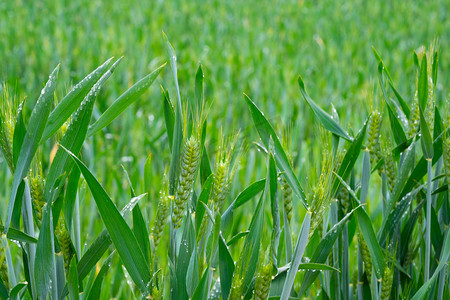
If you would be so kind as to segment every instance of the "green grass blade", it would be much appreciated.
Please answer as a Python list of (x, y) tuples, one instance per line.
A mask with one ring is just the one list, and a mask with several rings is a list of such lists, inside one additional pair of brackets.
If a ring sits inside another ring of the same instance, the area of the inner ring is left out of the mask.
[(272, 126), (266, 118), (262, 112), (250, 98), (244, 93), (244, 97), (249, 108), (251, 113), (254, 124), (264, 145), (268, 150), (269, 146), (269, 141), (271, 136), (274, 144), (274, 157), (278, 167), (282, 172), (294, 192), (300, 199), (307, 210), (309, 206), (307, 202), (305, 193), (301, 187), (299, 182), (293, 171), (286, 154)]
[[(335, 242), (337, 238), (340, 234), (351, 215), (358, 209), (361, 207), (359, 206), (347, 214), (337, 223), (329, 230), (325, 236), (320, 242), (318, 246), (315, 249), (312, 256), (311, 255), (310, 263), (317, 263), (322, 264), (326, 261)], [(305, 273), (301, 287), (298, 296), (302, 296), (306, 291), (309, 287), (315, 280), (319, 274), (319, 272), (314, 272), (309, 270)]]
[(432, 136), (430, 132), (429, 128), (424, 116), (423, 110), (420, 106), (419, 108), (420, 116), (420, 122), (421, 144), (424, 157), (427, 160), (432, 160), (433, 158), (434, 153)]
[[(148, 265), (151, 265), (151, 257), (150, 238), (145, 221), (138, 203), (132, 210), (133, 220), (133, 231), (144, 255), (147, 261)], [(130, 193), (132, 198), (136, 197), (129, 175), (124, 166), (122, 166), (124, 172), (130, 187)]]
[(281, 230), (280, 227), (280, 220), (279, 203), (277, 195), (278, 189), (277, 185), (278, 181), (277, 171), (274, 158), (272, 153), (270, 153), (269, 158), (269, 175), (268, 177), (270, 182), (269, 185), (269, 191), (271, 207), (272, 217), (273, 223), (272, 227), (271, 248), (271, 254), (274, 265), (277, 267), (277, 252), (279, 244)]
[(199, 229), (204, 216), (205, 210), (205, 206), (207, 205), (212, 185), (213, 181), (213, 176), (209, 176), (203, 185), (202, 190), (198, 198), (195, 213), (195, 227), (197, 230), (197, 234), (199, 233)]
[(163, 102), (163, 108), (164, 112), (165, 124), (167, 132), (169, 143), (169, 147), (171, 151), (171, 148), (172, 150), (175, 119), (175, 114), (172, 103), (171, 103), (169, 95), (169, 92), (166, 90), (161, 86)]
[(204, 85), (203, 87), (204, 81), (204, 75), (201, 64), (200, 63), (196, 73), (195, 80), (195, 96), (197, 109), (198, 111), (201, 109), (204, 99)]
[(248, 288), (251, 283), (254, 274), (256, 270), (260, 248), (260, 244), (263, 226), (264, 218), (264, 208), (263, 210), (265, 196), (262, 195), (259, 201), (252, 218), (249, 228), (249, 234), (246, 236), (239, 260), (236, 265), (235, 273), (238, 272), (237, 275), (243, 278), (243, 282), (244, 292)]
[(219, 269), (221, 286), (222, 298), (224, 299), (228, 299), (232, 283), (233, 272), (235, 268), (233, 259), (225, 242), (222, 236), (220, 236), (219, 241)]
[[(11, 292), (9, 297), (10, 299), (14, 299), (15, 297), (20, 296), (21, 292), (28, 286), (28, 283), (26, 282), (21, 282), (19, 283), (11, 289)], [(22, 298), (24, 297), (19, 297)]]
[(427, 63), (427, 58), (425, 53), (422, 58), (418, 82), (418, 89), (419, 107), (424, 111), (425, 109), (428, 97), (428, 84)]
[(103, 280), (108, 270), (110, 269), (111, 265), (111, 259), (115, 252), (113, 252), (107, 259), (103, 264), (102, 267), (98, 273), (90, 289), (87, 297), (86, 300), (95, 300), (100, 299)]
[[(61, 142), (62, 146), (77, 154), (79, 153), (85, 140), (95, 101), (96, 98), (102, 86), (111, 75), (115, 67), (118, 62), (116, 62), (110, 70), (104, 74), (92, 88), (86, 97), (85, 97), (80, 106), (74, 114), (73, 118)], [(59, 148), (52, 163), (46, 179), (44, 191), (44, 200), (50, 202), (54, 200), (53, 195), (55, 188), (55, 184), (59, 176), (65, 172), (68, 172), (73, 165), (73, 161), (69, 159), (69, 155), (63, 149)]]
[(0, 277), (0, 297), (3, 299), (8, 299), (9, 297), (9, 292), (6, 287), (4, 283)]
[[(110, 238), (107, 230), (105, 228), (101, 233), (94, 241), (91, 245), (85, 252), (81, 258), (77, 266), (78, 271), (79, 281), (81, 281), (85, 278), (100, 259), (110, 246), (112, 242)], [(121, 216), (126, 220), (135, 206), (145, 195), (141, 195), (135, 198), (133, 198), (121, 211)]]
[(94, 176), (84, 164), (72, 153), (61, 146), (59, 146), (67, 151), (74, 160), (80, 169), (90, 189), (96, 203), (105, 226), (120, 257), (131, 278), (144, 295), (146, 291), (148, 282), (150, 281), (151, 277), (145, 258), (132, 231), (127, 224), (106, 192)]
[(70, 233), (72, 226), (73, 214), (76, 202), (77, 194), (78, 190), (78, 186), (80, 175), (80, 170), (77, 168), (72, 168), (72, 170), (70, 173), (67, 184), (65, 197), (63, 207), (64, 211), (64, 215), (67, 226)]
[(176, 262), (176, 269), (177, 283), (175, 293), (175, 299), (188, 299), (186, 278), (190, 260), (191, 257), (194, 252), (194, 247), (196, 247), (196, 243), (195, 232), (191, 219), (190, 215), (188, 214), (185, 220), (186, 220), (179, 250), (178, 256)]
[[(362, 144), (364, 139), (368, 122), (368, 118), (354, 140), (349, 147), (342, 161), (338, 170), (337, 174), (345, 180), (347, 180), (350, 175), (352, 170), (361, 151)], [(331, 194), (333, 198), (339, 190), (341, 182), (336, 177), (332, 181), (332, 187)]]
[(164, 64), (140, 80), (131, 87), (114, 101), (111, 105), (99, 118), (93, 125), (89, 127), (88, 136), (91, 136), (99, 131), (111, 123), (115, 119), (129, 106), (139, 98), (150, 86), (154, 81), (165, 66)]
[(192, 298), (195, 291), (198, 285), (199, 281), (199, 264), (196, 248), (194, 245), (192, 254), (190, 258), (188, 267), (186, 275), (186, 287), (189, 298)]
[(447, 235), (446, 233), (445, 241), (441, 254), (438, 265), (430, 279), (424, 283), (412, 298), (412, 300), (419, 300), (424, 299), (429, 290), (433, 285), (434, 281), (436, 280), (439, 275), (440, 272), (443, 268), (447, 266), (450, 256), (450, 230), (447, 230)]
[(200, 300), (207, 299), (208, 295), (208, 287), (210, 274), (209, 271), (211, 269), (207, 268), (206, 268), (202, 277), (196, 289), (192, 298), (192, 300)]
[(79, 300), (79, 292), (78, 279), (77, 272), (76, 259), (72, 259), (70, 264), (67, 283), (68, 287), (69, 295), (69, 300)]
[(292, 245), (292, 237), (290, 225), (288, 221), (286, 211), (285, 212), (284, 207), (283, 205), (284, 215), (283, 213), (284, 221), (284, 238), (286, 257), (286, 261), (291, 261), (292, 259), (293, 246)]
[(16, 169), (14, 175), (13, 184), (9, 201), (7, 219), (6, 218), (5, 231), (7, 232), (10, 226), (14, 206), (18, 189), (24, 177), (28, 174), (32, 160), (38, 148), (51, 108), (53, 101), (53, 95), (56, 85), (57, 76), (59, 69), (59, 64), (50, 75), (48, 80), (45, 86), (42, 90), (29, 119), (27, 133), (23, 141), (19, 156), (18, 157)]
[[(359, 228), (368, 247), (375, 271), (375, 273), (378, 279), (381, 279), (383, 275), (385, 265), (384, 256), (382, 249), (379, 244), (377, 238), (373, 229), (372, 223), (367, 213), (361, 205), (357, 206), (360, 207), (356, 212)], [(342, 178), (335, 174), (338, 179), (344, 186), (348, 191), (351, 197), (359, 204), (360, 202), (353, 190), (351, 188)]]
[(96, 69), (89, 74), (74, 87), (58, 104), (49, 116), (47, 124), (45, 128), (43, 136), (41, 142), (45, 141), (53, 135), (63, 124), (69, 117), (73, 112), (75, 112), (86, 95), (89, 91), (99, 79), (106, 71), (108, 66), (113, 59), (112, 57), (109, 59)]
[(223, 214), (221, 223), (222, 229), (226, 238), (231, 231), (233, 220), (234, 210), (247, 202), (255, 196), (264, 189), (265, 185), (266, 179), (261, 179), (261, 180), (254, 182), (243, 191), (238, 194), (238, 195), (232, 203)]
[(293, 255), (290, 268), (288, 272), (287, 276), (281, 295), (280, 300), (287, 300), (291, 292), (295, 277), (297, 273), (302, 258), (308, 242), (309, 231), (310, 227), (311, 217), (312, 214), (308, 211), (304, 219)]
[(182, 127), (184, 123), (183, 120), (182, 105), (179, 87), (177, 75), (177, 58), (174, 50), (167, 37), (163, 31), (163, 37), (166, 43), (166, 45), (170, 58), (170, 63), (175, 84), (177, 93), (177, 103), (175, 111), (175, 118), (173, 138), (172, 149), (172, 154), (171, 161), (169, 169), (169, 195), (174, 195), (175, 190), (180, 166), (180, 160), (183, 137), (183, 131)]
[(19, 106), (17, 114), (17, 118), (16, 123), (14, 128), (13, 143), (13, 163), (14, 167), (16, 167), (18, 158), (21, 150), (22, 146), (27, 130), (23, 120), (23, 110), (24, 100)]
[(324, 264), (312, 263), (300, 263), (298, 269), (301, 270), (318, 270), (333, 271), (340, 272), (339, 269), (337, 269), (328, 265)]
[(407, 211), (412, 201), (417, 194), (424, 186), (422, 185), (406, 195), (399, 201), (397, 203), (390, 213), (389, 213), (388, 217), (383, 220), (382, 229), (380, 230), (381, 234), (379, 238), (379, 242), (383, 245), (386, 241), (386, 237), (392, 237), (394, 233), (395, 229), (395, 224), (399, 224)]
[(19, 241), (19, 242), (35, 244), (37, 243), (37, 239), (17, 229), (10, 227), (7, 234), (7, 238), (11, 240)]
[[(35, 271), (36, 289), (37, 297), (40, 299), (47, 299), (47, 294), (50, 287), (50, 280), (52, 280), (54, 286), (56, 283), (54, 274), (56, 266), (55, 262), (54, 243), (52, 209), (46, 204), (43, 209), (43, 217), (36, 250)], [(51, 288), (56, 291), (56, 285)]]
[(298, 83), (302, 94), (308, 104), (325, 129), (339, 136), (346, 140), (351, 141), (353, 140), (351, 136), (344, 130), (338, 122), (337, 122), (311, 99), (307, 92), (306, 92), (303, 80), (300, 75), (298, 78)]

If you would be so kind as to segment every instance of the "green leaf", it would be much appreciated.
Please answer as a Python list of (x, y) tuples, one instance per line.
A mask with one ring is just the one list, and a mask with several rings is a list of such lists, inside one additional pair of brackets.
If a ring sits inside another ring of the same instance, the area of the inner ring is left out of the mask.
[[(67, 130), (61, 142), (61, 146), (74, 153), (79, 153), (85, 140), (95, 101), (96, 98), (101, 88), (108, 78), (110, 77), (118, 62), (115, 62), (111, 69), (102, 76), (89, 92), (82, 102), (80, 106), (75, 113)], [(65, 151), (59, 148), (50, 167), (50, 169), (46, 179), (44, 191), (44, 200), (48, 203), (52, 202), (56, 191), (55, 184), (59, 176), (69, 171), (73, 165), (73, 161), (69, 159), (69, 155)]]
[(64, 202), (64, 215), (68, 231), (71, 232), (72, 226), (73, 213), (75, 205), (77, 195), (78, 191), (78, 186), (80, 175), (80, 170), (77, 168), (73, 168), (69, 176), (67, 185), (66, 190)]
[(9, 294), (7, 289), (1, 278), (0, 279), (0, 297), (3, 299), (7, 299), (9, 298)]
[(433, 146), (433, 142), (430, 131), (424, 116), (423, 111), (421, 107), (419, 107), (420, 117), (420, 123), (421, 143), (423, 154), (425, 158), (425, 159), (430, 160), (433, 158), (434, 151)]
[(274, 144), (274, 157), (278, 167), (282, 172), (291, 187), (293, 191), (300, 199), (305, 208), (308, 209), (308, 204), (306, 199), (306, 195), (301, 187), (299, 182), (293, 171), (286, 154), (273, 128), (269, 122), (264, 115), (252, 100), (244, 93), (244, 97), (250, 110), (254, 124), (265, 147), (269, 149), (269, 141), (271, 136)]
[(27, 287), (28, 285), (28, 283), (26, 282), (21, 282), (17, 284), (17, 285), (13, 287), (10, 294), (9, 299), (13, 299), (19, 295), (23, 289)]
[(238, 195), (232, 203), (222, 215), (222, 229), (225, 237), (231, 232), (233, 221), (234, 210), (247, 202), (255, 196), (264, 189), (265, 185), (266, 179), (262, 179), (253, 183), (243, 191), (238, 194)]
[(300, 264), (308, 242), (309, 232), (311, 220), (311, 213), (307, 212), (304, 219), (299, 235), (292, 259), (290, 263), (290, 267), (283, 288), (280, 299), (283, 300), (287, 300), (291, 292), (298, 269)]
[(438, 277), (440, 272), (443, 268), (447, 266), (450, 256), (450, 230), (447, 230), (447, 234), (446, 234), (444, 246), (440, 256), (439, 263), (432, 276), (429, 280), (424, 283), (412, 298), (412, 300), (419, 300), (424, 299), (429, 290), (432, 286), (434, 282), (437, 278)]
[(202, 277), (196, 289), (192, 298), (192, 300), (200, 300), (207, 299), (208, 295), (208, 290), (209, 272), (210, 268), (206, 268)]
[(50, 75), (45, 87), (43, 88), (30, 117), (26, 134), (17, 160), (17, 164), (14, 175), (13, 184), (9, 201), (7, 219), (6, 218), (5, 231), (7, 232), (10, 226), (12, 215), (17, 193), (19, 186), (23, 179), (28, 174), (30, 167), (30, 165), (39, 145), (50, 111), (53, 100), (53, 95), (56, 85), (57, 76), (59, 69), (59, 64)]
[(325, 264), (311, 263), (300, 263), (298, 269), (305, 270), (320, 270), (333, 271), (340, 272), (339, 270), (335, 268)]
[(256, 269), (259, 255), (260, 248), (260, 244), (264, 221), (264, 208), (263, 210), (264, 202), (264, 195), (262, 195), (259, 201), (252, 218), (249, 228), (249, 234), (245, 237), (244, 245), (241, 251), (239, 260), (236, 265), (235, 274), (234, 276), (238, 276), (243, 279), (243, 283), (244, 291), (248, 288), (251, 283), (254, 274)]
[(89, 170), (73, 153), (61, 146), (74, 160), (80, 169), (90, 189), (96, 203), (105, 226), (118, 253), (131, 278), (144, 295), (146, 291), (148, 282), (150, 281), (151, 277), (145, 258), (132, 231), (127, 224), (106, 192), (94, 176)]
[(113, 56), (96, 69), (89, 74), (74, 87), (58, 104), (50, 115), (46, 126), (44, 132), (41, 142), (45, 141), (53, 135), (63, 124), (69, 117), (73, 112), (75, 112), (86, 95), (89, 91), (99, 79), (106, 71), (109, 65), (113, 58)]
[[(105, 228), (101, 233), (94, 241), (91, 245), (85, 252), (81, 258), (77, 266), (78, 270), (79, 281), (81, 282), (89, 273), (96, 264), (107, 250), (112, 243), (107, 230)], [(141, 195), (135, 198), (134, 198), (121, 210), (121, 214), (124, 219), (127, 219), (129, 215), (135, 206), (145, 195)]]
[(179, 250), (178, 255), (176, 262), (176, 270), (177, 282), (176, 288), (174, 292), (175, 299), (187, 299), (187, 285), (186, 278), (189, 266), (191, 256), (194, 252), (194, 248), (196, 247), (195, 230), (192, 223), (190, 215), (188, 214), (185, 220), (184, 228)]
[(203, 107), (202, 106), (204, 99), (204, 88), (203, 86), (204, 76), (201, 63), (199, 66), (196, 73), (195, 82), (195, 96), (197, 108), (197, 110), (199, 110)]
[(379, 82), (387, 105), (389, 116), (392, 132), (397, 145), (399, 145), (403, 143), (407, 140), (406, 135), (402, 126), (399, 119), (400, 119), (401, 112), (398, 112), (392, 102), (389, 98), (386, 91), (384, 82), (383, 77), (383, 66), (381, 62), (378, 67), (378, 74)]
[(422, 58), (418, 82), (418, 89), (419, 107), (422, 108), (422, 111), (425, 111), (426, 103), (427, 105), (428, 93), (428, 84), (427, 65), (427, 61), (426, 54), (424, 54)]
[(292, 259), (293, 246), (291, 230), (290, 225), (288, 221), (286, 212), (284, 209), (284, 205), (283, 207), (283, 211), (284, 211), (283, 215), (284, 221), (284, 239), (286, 255), (286, 261), (291, 261)]
[(174, 128), (175, 118), (175, 114), (172, 103), (171, 103), (168, 91), (166, 90), (161, 86), (161, 89), (163, 101), (163, 106), (165, 122), (169, 143), (169, 148), (172, 149), (173, 140)]
[(177, 93), (177, 99), (178, 99), (175, 111), (175, 118), (173, 139), (172, 148), (172, 154), (171, 161), (169, 169), (169, 195), (174, 195), (180, 166), (179, 162), (180, 160), (183, 136), (183, 122), (182, 105), (178, 81), (177, 76), (177, 60), (175, 52), (167, 37), (163, 31), (163, 37), (166, 43), (166, 45), (170, 58), (170, 63), (175, 84)]
[(227, 242), (227, 246), (229, 247), (235, 243), (240, 239), (248, 235), (249, 231), (242, 231), (244, 232), (240, 232), (235, 235)]
[(379, 242), (383, 245), (385, 242), (387, 237), (392, 237), (396, 228), (395, 224), (401, 224), (401, 221), (410, 206), (411, 202), (417, 194), (424, 186), (422, 185), (406, 195), (399, 201), (396, 204), (393, 208), (389, 213), (388, 217), (383, 219), (383, 223), (380, 232)]
[(190, 299), (193, 295), (199, 282), (199, 265), (197, 255), (196, 247), (193, 247), (193, 251), (190, 259), (186, 275), (186, 284), (187, 292)]
[(204, 216), (205, 210), (205, 205), (207, 205), (213, 181), (213, 176), (209, 176), (203, 185), (202, 190), (198, 198), (195, 213), (195, 223), (197, 230), (197, 235), (198, 233)]
[(13, 163), (14, 167), (16, 167), (18, 158), (22, 147), (23, 143), (27, 130), (23, 120), (23, 107), (25, 100), (20, 104), (18, 109), (16, 123), (14, 128), (13, 143)]
[(396, 97), (399, 102), (402, 109), (402, 110), (408, 119), (410, 116), (410, 110), (407, 104), (398, 92), (396, 88), (394, 86), (390, 73), (388, 69), (382, 60), (381, 56), (378, 53), (374, 47), (372, 45), (372, 49), (377, 60), (379, 65), (381, 64), (381, 69), (386, 75), (388, 79), (388, 82)]
[(301, 92), (308, 104), (311, 108), (316, 116), (322, 124), (326, 130), (330, 131), (330, 132), (335, 134), (344, 139), (352, 142), (352, 137), (343, 129), (339, 123), (338, 123), (329, 115), (312, 100), (306, 91), (303, 80), (301, 76), (298, 77), (298, 82)]
[[(52, 210), (47, 203), (43, 208), (43, 216), (36, 251), (36, 257), (34, 269), (36, 284), (36, 288), (37, 298), (42, 299), (47, 299), (47, 293), (50, 286), (50, 279), (54, 279), (55, 269), (56, 267), (55, 262), (54, 243)], [(56, 287), (52, 287), (52, 289), (56, 289)]]
[[(404, 193), (402, 191), (406, 181), (409, 180), (408, 175), (410, 171), (414, 166), (415, 154), (415, 142), (414, 141), (407, 149), (404, 155), (403, 162), (399, 169), (397, 178), (396, 179), (392, 193), (388, 199), (386, 206), (386, 213), (388, 214), (391, 212), (392, 208), (398, 201)], [(416, 181), (414, 185), (417, 183)]]
[(379, 244), (372, 226), (372, 223), (367, 213), (361, 205), (359, 200), (354, 192), (351, 188), (342, 178), (335, 174), (338, 179), (345, 187), (348, 191), (351, 197), (359, 204), (359, 208), (356, 212), (359, 228), (368, 247), (375, 271), (375, 273), (378, 279), (381, 279), (383, 275), (385, 265), (384, 256), (383, 252)]
[[(345, 180), (347, 180), (352, 170), (361, 151), (362, 144), (364, 139), (368, 122), (368, 118), (354, 140), (349, 147), (342, 161), (338, 170), (337, 174)], [(332, 197), (335, 197), (336, 193), (339, 191), (341, 182), (338, 179), (334, 178), (332, 182), (332, 189), (331, 193)]]
[(219, 243), (219, 269), (221, 286), (222, 298), (224, 299), (228, 299), (232, 283), (232, 279), (234, 270), (235, 270), (234, 263), (233, 259), (225, 242), (222, 236), (220, 234)]
[(70, 264), (68, 276), (68, 283), (69, 299), (72, 300), (79, 300), (79, 294), (78, 279), (77, 272), (76, 259), (72, 259)]
[(7, 234), (7, 238), (11, 240), (19, 241), (19, 242), (35, 244), (37, 243), (37, 239), (27, 234), (26, 234), (19, 230), (12, 227), (10, 227)]
[(99, 131), (111, 123), (115, 119), (129, 106), (139, 98), (149, 87), (154, 81), (165, 66), (164, 64), (140, 80), (131, 87), (114, 101), (111, 105), (99, 118), (93, 125), (89, 127), (88, 136), (91, 136)]
[[(358, 206), (346, 215), (328, 231), (324, 238), (320, 242), (318, 246), (315, 249), (309, 263), (317, 263), (322, 264), (326, 261), (333, 246), (337, 238), (340, 234), (345, 225), (350, 217), (360, 206)], [(319, 272), (314, 272), (309, 270), (305, 274), (303, 278), (302, 284), (298, 296), (302, 296), (306, 291), (309, 287), (315, 280), (319, 274)]]
[[(133, 218), (133, 231), (144, 255), (147, 261), (148, 265), (151, 265), (151, 261), (150, 238), (149, 234), (147, 230), (147, 227), (138, 203), (132, 210)], [(135, 198), (136, 197), (129, 175), (124, 166), (122, 166), (126, 177), (130, 187), (131, 198)]]
[(277, 253), (281, 231), (280, 226), (280, 220), (279, 203), (277, 195), (277, 191), (278, 187), (277, 188), (278, 181), (277, 170), (275, 165), (275, 161), (272, 153), (270, 151), (269, 158), (269, 172), (268, 176), (269, 182), (269, 193), (265, 196), (270, 196), (271, 210), (273, 223), (272, 227), (271, 248), (271, 254), (273, 263), (277, 268)]
[(113, 252), (107, 259), (103, 264), (102, 267), (96, 277), (89, 291), (88, 295), (87, 300), (95, 300), (100, 299), (101, 293), (101, 289), (103, 280), (107, 272), (111, 267), (111, 259), (115, 252)]

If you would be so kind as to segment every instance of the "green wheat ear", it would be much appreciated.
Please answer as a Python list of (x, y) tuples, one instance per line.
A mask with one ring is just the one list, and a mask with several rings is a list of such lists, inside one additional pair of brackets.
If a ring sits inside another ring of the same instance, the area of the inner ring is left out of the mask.
[(43, 195), (44, 186), (44, 182), (41, 161), (40, 163), (39, 156), (40, 158), (39, 151), (33, 160), (29, 175), (30, 193), (34, 212), (39, 228), (42, 221), (43, 212), (42, 211), (45, 203)]
[[(382, 157), (380, 145), (380, 139), (382, 120), (382, 115), (378, 110), (374, 110), (371, 115), (368, 126), (368, 147), (370, 155), (370, 161), (371, 165), (376, 165)], [(380, 168), (380, 172), (383, 170)]]
[(358, 234), (358, 243), (362, 259), (364, 264), (364, 268), (367, 276), (367, 279), (370, 281), (371, 276), (372, 272), (372, 262), (369, 250), (367, 245), (361, 233), (359, 231)]
[(386, 300), (390, 299), (390, 295), (393, 281), (393, 274), (394, 268), (391, 266), (386, 266), (386, 267), (383, 274), (381, 288), (381, 294), (380, 299), (382, 300)]
[(323, 147), (322, 158), (322, 163), (321, 172), (317, 183), (313, 188), (310, 196), (312, 217), (311, 218), (311, 226), (309, 236), (310, 239), (317, 228), (318, 229), (323, 220), (323, 215), (325, 208), (330, 206), (330, 186), (332, 167), (332, 161), (328, 142), (327, 138), (323, 132), (322, 137), (322, 143)]
[(7, 267), (6, 260), (6, 251), (3, 245), (3, 244), (2, 240), (6, 239), (6, 235), (3, 232), (3, 227), (0, 220), (0, 227), (2, 230), (0, 234), (0, 277), (3, 282), (8, 290), (9, 290), (9, 284)]
[(198, 168), (200, 160), (200, 143), (197, 136), (193, 136), (186, 141), (182, 157), (182, 162), (180, 175), (180, 179), (178, 184), (178, 188), (176, 193), (173, 213), (172, 220), (175, 229), (179, 228), (185, 211), (187, 203), (190, 198), (192, 191), (195, 178)]
[(160, 194), (160, 199), (158, 205), (156, 217), (152, 230), (152, 237), (155, 249), (156, 249), (159, 244), (160, 239), (165, 226), (167, 222), (167, 218), (169, 214), (169, 210), (171, 202), (172, 199), (173, 201), (173, 196), (169, 196), (165, 190), (163, 190)]
[(59, 244), (61, 248), (61, 252), (63, 255), (65, 267), (66, 270), (68, 270), (70, 265), (70, 262), (72, 258), (74, 253), (72, 248), (72, 244), (71, 240), (70, 235), (65, 225), (65, 220), (64, 215), (65, 214), (61, 213), (56, 227), (55, 230), (55, 234)]
[(0, 101), (0, 149), (4, 156), (6, 161), (9, 168), (12, 173), (14, 172), (13, 153), (13, 145), (14, 129), (16, 122), (18, 112), (19, 108), (19, 102), (16, 97), (12, 96), (11, 95), (6, 85), (2, 85), (2, 92)]
[(265, 300), (268, 298), (272, 279), (273, 263), (271, 259), (266, 263), (264, 257), (268, 257), (264, 253), (268, 251), (264, 251), (263, 252), (261, 248), (260, 253), (257, 275), (256, 275), (254, 292), (253, 296), (254, 300)]
[[(283, 204), (287, 219), (289, 224), (292, 218), (293, 200), (293, 193), (292, 189), (287, 181), (284, 176), (280, 176), (280, 185), (282, 193)], [(282, 142), (283, 148), (285, 149), (288, 159), (289, 163), (293, 166), (292, 155), (292, 143), (291, 126), (288, 126), (283, 129)]]

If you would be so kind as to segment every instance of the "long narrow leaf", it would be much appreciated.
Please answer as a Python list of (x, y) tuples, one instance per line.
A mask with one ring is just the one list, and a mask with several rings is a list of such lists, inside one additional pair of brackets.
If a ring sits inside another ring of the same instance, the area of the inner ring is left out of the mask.
[(115, 119), (129, 106), (141, 96), (148, 88), (154, 81), (162, 70), (166, 64), (164, 64), (140, 80), (115, 100), (111, 105), (89, 129), (88, 132), (88, 136), (91, 136), (105, 127), (111, 123)]
[(346, 140), (352, 141), (352, 137), (343, 129), (339, 123), (338, 123), (329, 115), (312, 100), (306, 91), (303, 80), (301, 76), (298, 77), (298, 82), (301, 92), (308, 104), (311, 108), (316, 116), (320, 121), (326, 130), (327, 130)]
[(308, 241), (311, 218), (312, 213), (308, 212), (306, 213), (300, 232), (294, 252), (292, 261), (291, 262), (291, 266), (288, 272), (287, 276), (282, 292), (280, 299), (283, 300), (287, 300), (291, 292), (292, 287), (294, 283), (294, 280), (296, 275)]
[(56, 82), (59, 69), (59, 64), (50, 75), (48, 80), (39, 97), (30, 117), (26, 134), (18, 157), (16, 169), (14, 175), (13, 184), (9, 201), (7, 219), (6, 218), (5, 231), (7, 232), (10, 225), (17, 192), (20, 184), (25, 176), (28, 174), (31, 162), (37, 150), (47, 122), (53, 100), (53, 94), (56, 86)]
[(301, 187), (299, 182), (293, 171), (286, 154), (272, 126), (266, 118), (262, 112), (250, 98), (244, 93), (244, 97), (250, 110), (254, 124), (264, 145), (268, 150), (269, 146), (269, 141), (271, 137), (274, 144), (274, 157), (277, 163), (278, 168), (283, 172), (283, 174), (294, 192), (300, 199), (305, 207), (306, 208), (310, 207), (307, 202), (305, 193)]
[(108, 66), (114, 57), (111, 57), (105, 62), (100, 66), (89, 74), (74, 87), (58, 104), (49, 116), (47, 124), (45, 128), (43, 136), (41, 142), (45, 141), (53, 135), (63, 124), (67, 120), (71, 114), (77, 110), (80, 104), (86, 95), (93, 86), (106, 71)]
[(94, 176), (84, 164), (72, 153), (61, 146), (59, 146), (67, 151), (74, 160), (80, 169), (90, 189), (106, 228), (117, 251), (130, 276), (141, 291), (142, 293), (146, 293), (147, 285), (151, 278), (151, 274), (147, 266), (145, 258), (132, 231), (127, 224), (106, 192)]

